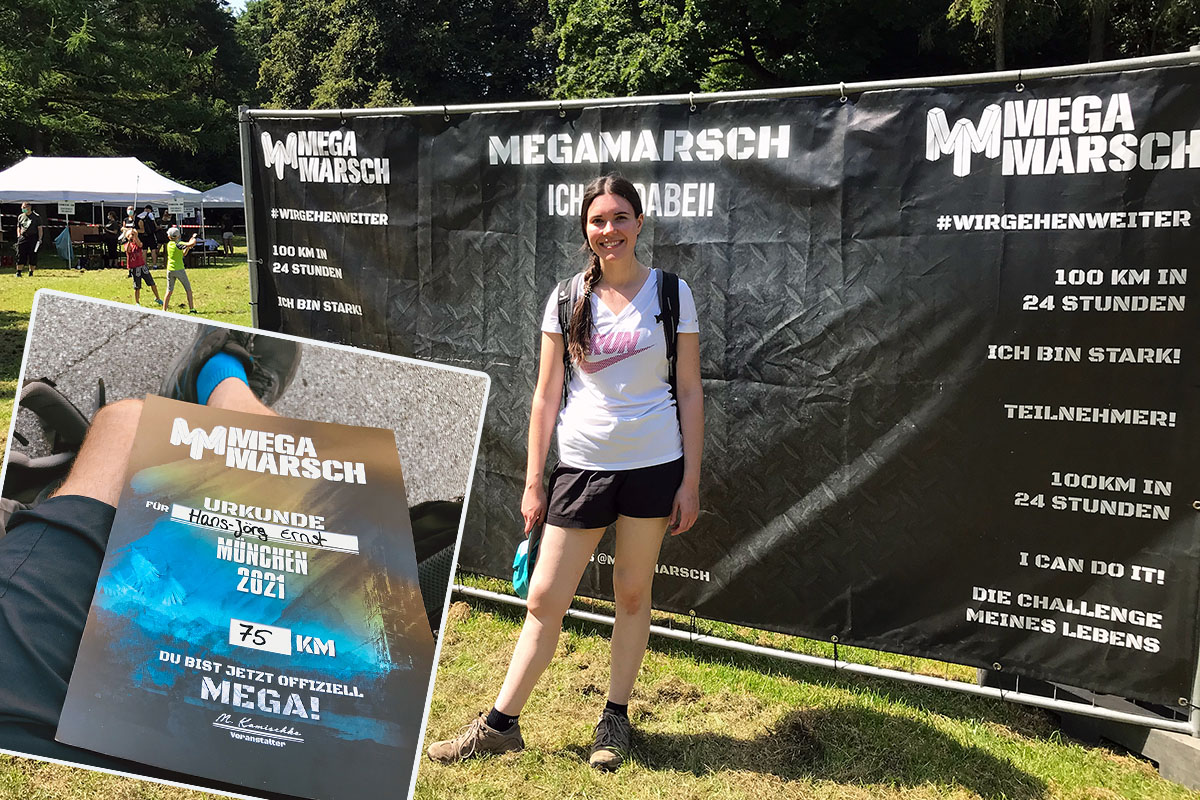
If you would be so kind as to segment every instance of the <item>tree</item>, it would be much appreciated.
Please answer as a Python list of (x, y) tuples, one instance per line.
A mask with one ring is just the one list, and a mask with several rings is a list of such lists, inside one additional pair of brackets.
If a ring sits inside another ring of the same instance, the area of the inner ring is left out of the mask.
[(262, 0), (267, 32), (260, 69), (260, 84), (272, 106), (297, 108), (368, 107), (528, 99), (548, 90), (553, 72), (553, 42), (547, 33), (549, 19), (544, 4), (535, 0), (465, 0), (455, 3), (437, 4), (407, 0), (388, 2), (384, 0)]
[(170, 164), (177, 175), (201, 174), (214, 168), (214, 158), (227, 152), (236, 140), (234, 97), (246, 78), (229, 66), (238, 62), (232, 17), (222, 0), (182, 0), (169, 4), (140, 0), (27, 0), (0, 8), (0, 106), (5, 122), (0, 137), (0, 155), (8, 164), (26, 155), (133, 155)]
[(1200, 4), (1190, 0), (1069, 0), (1049, 4), (1033, 0), (952, 0), (947, 16), (956, 23), (970, 22), (976, 32), (991, 39), (993, 46), (993, 65), (997, 70), (1008, 66), (1031, 67), (1146, 56), (1185, 50), (1200, 38)]
[(984, 32), (991, 37), (993, 43), (994, 67), (997, 71), (1005, 69), (1005, 21), (1007, 10), (1007, 0), (954, 0), (947, 14), (952, 21), (959, 22), (969, 19), (979, 31)]
[[(557, 94), (563, 97), (605, 96), (692, 91), (719, 91), (886, 78), (943, 72), (965, 63), (958, 52), (963, 41), (948, 29), (941, 0), (915, 0), (904, 5), (874, 0), (640, 0), (550, 0), (560, 40)], [(933, 40), (950, 47), (930, 47)]]

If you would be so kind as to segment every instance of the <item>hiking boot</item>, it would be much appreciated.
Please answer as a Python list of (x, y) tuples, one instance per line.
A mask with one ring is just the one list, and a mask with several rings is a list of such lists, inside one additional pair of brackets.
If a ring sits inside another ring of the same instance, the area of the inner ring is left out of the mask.
[(160, 390), (161, 396), (193, 403), (198, 403), (196, 379), (204, 364), (217, 352), (225, 352), (239, 359), (246, 371), (250, 388), (265, 405), (271, 405), (278, 399), (294, 377), (300, 358), (299, 345), (293, 341), (206, 325), (201, 326), (192, 344), (174, 362)]
[(232, 347), (239, 347), (251, 356), (252, 364), (247, 371), (250, 388), (264, 404), (271, 405), (281, 396), (296, 374), (300, 359), (300, 345), (292, 340), (235, 330), (229, 332), (231, 343), (226, 349), (228, 353)]
[(605, 708), (595, 728), (595, 740), (590, 752), (589, 765), (598, 769), (612, 771), (616, 770), (630, 754), (632, 730), (628, 717)]
[[(18, 449), (9, 450), (9, 463), (4, 488), (7, 498), (29, 505), (38, 503), (56, 489), (66, 476), (90, 426), (89, 420), (56, 386), (48, 377), (25, 382), (18, 396), (16, 410), (25, 409), (37, 415), (50, 455), (33, 456)], [(24, 445), (30, 445), (18, 430), (13, 430), (14, 441)]]
[(504, 732), (497, 731), (486, 724), (486, 715), (481, 712), (474, 720), (462, 729), (458, 736), (452, 739), (436, 742), (428, 747), (428, 757), (434, 761), (447, 764), (477, 756), (523, 750), (524, 744), (519, 728), (519, 722), (515, 722), (509, 730)]

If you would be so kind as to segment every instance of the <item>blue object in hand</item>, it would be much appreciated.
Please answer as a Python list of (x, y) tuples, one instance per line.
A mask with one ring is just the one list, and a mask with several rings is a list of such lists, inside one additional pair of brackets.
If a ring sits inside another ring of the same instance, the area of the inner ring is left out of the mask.
[(515, 553), (513, 564), (513, 576), (512, 580), (514, 591), (520, 598), (527, 599), (532, 575), (537, 558), (541, 529), (537, 528), (529, 536), (521, 541)]

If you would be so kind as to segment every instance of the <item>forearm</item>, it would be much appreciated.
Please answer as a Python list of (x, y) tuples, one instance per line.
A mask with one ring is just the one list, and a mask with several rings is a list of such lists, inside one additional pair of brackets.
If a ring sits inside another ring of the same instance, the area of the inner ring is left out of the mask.
[(677, 398), (684, 456), (684, 481), (698, 487), (700, 477), (704, 435), (704, 418), (703, 395), (701, 391), (685, 391), (681, 388)]
[(559, 398), (551, 399), (539, 390), (534, 395), (531, 411), (528, 439), (527, 467), (525, 484), (527, 488), (541, 483), (550, 443), (553, 433), (559, 406)]

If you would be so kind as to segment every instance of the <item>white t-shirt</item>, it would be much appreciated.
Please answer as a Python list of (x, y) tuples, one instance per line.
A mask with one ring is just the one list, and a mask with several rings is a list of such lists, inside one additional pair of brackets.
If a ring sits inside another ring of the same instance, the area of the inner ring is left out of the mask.
[[(634, 469), (671, 462), (684, 455), (675, 401), (670, 392), (664, 328), (654, 317), (660, 313), (656, 270), (652, 270), (638, 293), (619, 314), (615, 314), (592, 293), (590, 299), (593, 324), (592, 346), (584, 364), (573, 365), (568, 400), (558, 417), (557, 434), (560, 464), (581, 469), (610, 471)], [(688, 284), (679, 279), (679, 333), (699, 333), (695, 301)], [(561, 334), (556, 289), (547, 300), (541, 331)]]

